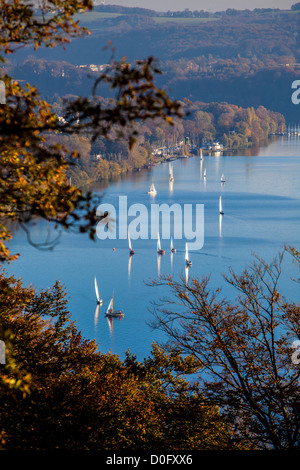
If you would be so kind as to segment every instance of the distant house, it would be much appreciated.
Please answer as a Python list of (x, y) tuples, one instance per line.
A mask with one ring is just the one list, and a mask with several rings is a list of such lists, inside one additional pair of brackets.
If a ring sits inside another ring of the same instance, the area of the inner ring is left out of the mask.
[(204, 142), (202, 145), (202, 149), (205, 150), (217, 151), (218, 150), (223, 150), (223, 144), (221, 144), (217, 141), (215, 142)]
[(92, 154), (90, 157), (91, 161), (98, 161), (102, 158), (103, 158), (102, 154)]
[(58, 121), (63, 124), (67, 124), (65, 123), (67, 122), (63, 116), (58, 116)]
[(105, 69), (109, 67), (109, 64), (102, 64), (98, 65), (94, 64), (91, 64), (87, 65), (81, 65), (77, 66), (78, 68), (89, 69), (94, 72), (101, 72), (105, 70)]

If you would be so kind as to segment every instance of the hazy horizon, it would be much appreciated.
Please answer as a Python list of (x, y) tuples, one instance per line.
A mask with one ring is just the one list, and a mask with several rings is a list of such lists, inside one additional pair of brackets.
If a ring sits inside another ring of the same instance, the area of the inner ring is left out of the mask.
[[(181, 11), (187, 8), (194, 10), (219, 11), (225, 10), (228, 8), (232, 8), (240, 10), (248, 9), (252, 10), (255, 8), (272, 8), (289, 9), (293, 4), (297, 3), (297, 0), (250, 0), (241, 1), (239, 0), (185, 0), (184, 2), (179, 0), (153, 0), (149, 1), (143, 0), (106, 0), (105, 3), (111, 5), (118, 5), (132, 7), (140, 7), (160, 11)], [(102, 2), (98, 0), (97, 4)]]

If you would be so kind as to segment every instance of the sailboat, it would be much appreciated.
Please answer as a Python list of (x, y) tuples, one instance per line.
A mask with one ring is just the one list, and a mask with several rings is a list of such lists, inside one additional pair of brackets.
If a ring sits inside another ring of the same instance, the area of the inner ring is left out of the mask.
[(171, 163), (169, 165), (169, 181), (172, 182), (174, 181), (173, 171), (173, 167)]
[(134, 250), (132, 249), (131, 240), (129, 233), (128, 234), (128, 239), (129, 247), (130, 255), (133, 255), (134, 254)]
[(103, 300), (100, 298), (99, 293), (96, 277), (96, 275), (94, 281), (95, 287), (95, 291), (97, 300), (97, 304), (100, 305), (103, 303)]
[(158, 232), (157, 248), (157, 253), (161, 255), (165, 254), (165, 251), (161, 249), (161, 246), (159, 233)]
[(224, 174), (222, 174), (221, 179), (221, 183), (224, 183), (225, 182), (225, 178)]
[(173, 246), (172, 236), (171, 239), (171, 243), (170, 241), (171, 247), (171, 252), (174, 253), (176, 252), (176, 250)]
[(154, 185), (153, 180), (149, 191), (148, 190), (148, 194), (155, 195), (157, 192)]
[(105, 316), (110, 317), (123, 317), (124, 315), (125, 314), (120, 311), (114, 311), (113, 308), (114, 292), (114, 288), (113, 291), (112, 297), (108, 306), (107, 310), (105, 314)]
[(189, 261), (188, 252), (188, 245), (186, 242), (186, 251), (185, 256), (186, 266), (190, 266), (192, 265), (192, 261), (190, 259)]
[(222, 216), (224, 213), (222, 209), (222, 199), (220, 195), (219, 204), (219, 211)]

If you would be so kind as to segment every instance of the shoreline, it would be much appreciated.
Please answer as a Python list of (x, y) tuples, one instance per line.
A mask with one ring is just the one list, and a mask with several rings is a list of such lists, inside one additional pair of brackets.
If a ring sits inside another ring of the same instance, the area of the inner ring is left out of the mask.
[[(194, 149), (190, 152), (192, 153), (181, 155), (175, 154), (169, 155), (169, 154), (164, 157), (161, 157), (154, 162), (153, 163), (145, 164), (139, 167), (132, 168), (131, 170), (127, 169), (127, 170), (117, 175), (99, 179), (93, 179), (86, 182), (82, 182), (78, 185), (79, 189), (85, 190), (95, 184), (100, 184), (107, 183), (107, 187), (111, 183), (118, 180), (123, 179), (124, 176), (131, 175), (146, 170), (150, 170), (156, 166), (165, 163), (175, 161), (181, 159), (186, 159), (191, 158), (200, 157), (200, 153), (201, 147)], [(223, 148), (219, 150), (202, 150), (204, 157), (209, 157), (218, 156), (216, 157), (225, 156), (223, 154), (227, 152), (235, 153), (236, 152), (240, 152), (244, 150), (249, 152), (251, 149), (256, 149), (266, 146), (270, 145), (275, 139), (277, 140), (282, 135), (272, 135), (265, 141), (265, 145), (261, 144), (256, 146), (238, 147), (228, 148), (230, 147)], [(254, 156), (255, 154), (255, 150), (254, 151)]]

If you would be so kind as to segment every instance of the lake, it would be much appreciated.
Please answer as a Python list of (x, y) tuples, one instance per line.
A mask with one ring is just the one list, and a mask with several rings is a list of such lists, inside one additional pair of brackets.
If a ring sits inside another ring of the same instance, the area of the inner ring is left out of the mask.
[[(169, 164), (165, 163), (148, 170), (138, 172), (106, 185), (96, 185), (94, 189), (103, 193), (102, 202), (118, 206), (119, 196), (127, 197), (128, 206), (139, 203), (150, 211), (151, 204), (204, 204), (204, 243), (202, 248), (189, 253), (193, 264), (189, 271), (189, 276), (203, 276), (211, 274), (211, 287), (221, 286), (226, 297), (233, 298), (234, 292), (223, 280), (222, 273), (227, 273), (230, 266), (238, 273), (253, 260), (253, 252), (270, 262), (287, 243), (299, 248), (300, 220), (300, 193), (299, 188), (300, 166), (300, 138), (279, 137), (270, 144), (246, 155), (241, 152), (216, 156), (193, 157), (175, 160), (173, 164), (174, 180), (172, 189), (169, 183)], [(150, 353), (152, 341), (160, 341), (164, 339), (162, 332), (152, 331), (148, 324), (152, 317), (149, 309), (151, 302), (169, 293), (162, 287), (148, 287), (147, 281), (157, 278), (158, 274), (185, 275), (185, 239), (173, 240), (177, 252), (171, 256), (169, 240), (161, 240), (165, 255), (158, 258), (155, 239), (133, 239), (134, 256), (129, 257), (128, 241), (119, 239), (90, 241), (86, 235), (63, 233), (59, 243), (52, 251), (40, 251), (28, 244), (25, 234), (20, 230), (15, 233), (10, 246), (12, 252), (21, 252), (21, 257), (7, 269), (8, 273), (22, 277), (25, 285), (33, 284), (37, 288), (48, 288), (58, 279), (64, 284), (68, 294), (70, 312), (84, 338), (95, 339), (101, 352), (117, 353), (123, 360), (126, 350), (130, 350), (140, 361)], [(289, 281), (290, 277), (296, 275), (291, 263), (286, 263), (281, 284), (284, 294), (298, 300), (299, 286)], [(114, 307), (125, 312), (124, 319), (114, 319), (111, 326), (104, 315), (114, 290)], [(34, 241), (42, 241), (48, 232), (49, 223), (39, 222), (31, 225), (31, 231)], [(103, 304), (96, 315), (96, 302), (93, 277), (96, 275)], [(153, 179), (157, 192), (155, 200), (147, 193)], [(219, 217), (219, 198), (222, 194), (224, 215)], [(222, 185), (219, 180), (223, 172), (227, 181)], [(207, 176), (203, 178), (204, 168)]]

